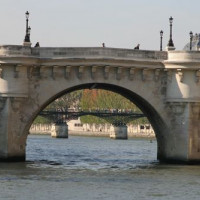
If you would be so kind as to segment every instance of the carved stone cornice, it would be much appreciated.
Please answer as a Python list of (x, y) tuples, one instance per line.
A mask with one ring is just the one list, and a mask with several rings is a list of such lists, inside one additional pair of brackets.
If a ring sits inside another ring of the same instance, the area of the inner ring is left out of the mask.
[(122, 67), (118, 67), (117, 70), (116, 75), (116, 79), (119, 80), (121, 79), (122, 73)]
[(149, 69), (143, 69), (142, 72), (142, 79), (143, 81), (147, 80), (148, 75), (149, 71)]
[(160, 75), (161, 69), (155, 69), (154, 78), (155, 76), (155, 81), (158, 81), (160, 77)]
[(108, 79), (109, 76), (110, 66), (105, 66), (104, 69), (104, 78), (107, 79)]
[(79, 66), (78, 71), (78, 78), (81, 79), (83, 75), (84, 70), (84, 66)]
[(20, 111), (20, 107), (24, 104), (23, 103), (26, 99), (27, 98), (17, 97), (13, 97), (9, 99), (11, 99), (11, 106), (13, 110), (13, 111), (17, 112)]
[(13, 76), (14, 78), (18, 78), (19, 76), (19, 70), (20, 72), (19, 67), (20, 69), (21, 65), (15, 65), (14, 68), (14, 72)]
[(72, 66), (66, 66), (65, 69), (65, 77), (67, 80), (70, 76)]
[(29, 68), (27, 72), (28, 78), (34, 78), (32, 77), (39, 78), (40, 78), (40, 72), (41, 66), (35, 65), (37, 66), (33, 66)]
[(91, 71), (91, 78), (94, 79), (95, 79), (95, 75), (97, 71), (97, 66), (92, 66)]
[(135, 69), (136, 68), (130, 68), (129, 75), (130, 80), (133, 80), (134, 79)]
[(182, 69), (177, 69), (177, 73), (179, 77), (180, 82), (183, 82), (184, 74)]
[(167, 82), (171, 82), (172, 80), (172, 70), (168, 69), (163, 70), (165, 71), (166, 75), (165, 74), (166, 80)]
[(196, 76), (196, 82), (199, 83), (200, 81), (200, 70), (197, 70), (195, 74)]
[(168, 104), (172, 112), (177, 115), (183, 114), (184, 111), (186, 106), (188, 103), (186, 102), (169, 102), (166, 104)]

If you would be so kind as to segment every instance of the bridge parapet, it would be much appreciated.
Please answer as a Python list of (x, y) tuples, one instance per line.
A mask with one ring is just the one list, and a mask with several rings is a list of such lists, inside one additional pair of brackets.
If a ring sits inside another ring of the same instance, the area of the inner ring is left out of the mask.
[(28, 56), (40, 58), (115, 58), (120, 59), (118, 58), (131, 59), (136, 59), (159, 60), (166, 60), (167, 58), (167, 52), (163, 51), (138, 50), (131, 49), (115, 48), (90, 47), (56, 47), (58, 48), (52, 47), (39, 47), (33, 48), (24, 46), (16, 45), (2, 45), (4, 46), (0, 46), (0, 56), (23, 56), (27, 57)]
[(76, 57), (81, 58), (79, 57), (96, 58), (104, 58), (108, 57), (111, 58), (115, 58), (140, 59), (164, 60), (167, 59), (167, 52), (154, 51), (140, 50), (128, 49), (116, 48), (112, 48), (92, 47), (80, 47), (66, 48), (62, 47), (64, 48), (33, 48), (32, 51), (33, 55), (36, 55), (40, 57), (65, 57), (72, 58)]
[(2, 45), (4, 46), (0, 46), (0, 57), (7, 56), (31, 56), (31, 48), (26, 46), (16, 45)]
[[(165, 61), (165, 67), (168, 68), (186, 68), (195, 69), (200, 68), (200, 51), (169, 51), (168, 54), (168, 60)], [(173, 64), (175, 65), (172, 65)], [(177, 66), (178, 65), (180, 66)]]

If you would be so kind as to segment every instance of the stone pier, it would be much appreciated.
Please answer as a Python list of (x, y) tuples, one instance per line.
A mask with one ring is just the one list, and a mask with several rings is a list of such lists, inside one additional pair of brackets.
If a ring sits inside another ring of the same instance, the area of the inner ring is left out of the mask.
[(52, 125), (51, 133), (51, 137), (56, 138), (68, 138), (68, 125), (66, 123), (62, 123), (56, 124), (56, 123)]
[(119, 126), (114, 126), (111, 128), (110, 137), (112, 139), (128, 139), (127, 128), (127, 126), (125, 125), (121, 125)]

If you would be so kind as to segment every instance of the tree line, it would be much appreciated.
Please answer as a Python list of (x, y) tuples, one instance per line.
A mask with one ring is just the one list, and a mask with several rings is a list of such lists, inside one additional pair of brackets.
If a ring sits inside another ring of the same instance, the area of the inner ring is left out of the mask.
[[(133, 103), (129, 100), (121, 95), (117, 93), (106, 90), (98, 89), (85, 89), (83, 90), (79, 90), (66, 94), (59, 98), (54, 101), (45, 108), (45, 110), (55, 110), (66, 111), (69, 109), (73, 109), (79, 111), (83, 110), (84, 111), (92, 111), (117, 109), (118, 110), (131, 110), (138, 113), (141, 113), (140, 109)], [(81, 118), (81, 122), (84, 123), (90, 123), (102, 124), (107, 123), (105, 120), (98, 117), (87, 115), (89, 116), (82, 116)], [(35, 120), (34, 123), (51, 123), (51, 121), (42, 117), (38, 116)], [(136, 124), (141, 124), (148, 123), (148, 122), (147, 118), (140, 118), (129, 123)]]

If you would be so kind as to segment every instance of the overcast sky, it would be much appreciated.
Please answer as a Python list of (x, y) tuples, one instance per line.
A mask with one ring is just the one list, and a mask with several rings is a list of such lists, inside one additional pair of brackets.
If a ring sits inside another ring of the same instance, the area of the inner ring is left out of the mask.
[(161, 28), (164, 32), (163, 46), (165, 47), (169, 39), (169, 18), (171, 15), (174, 19), (173, 28), (173, 39), (176, 49), (180, 51), (189, 40), (189, 32), (200, 33), (199, 18), (200, 20), (200, 0), (0, 0), (0, 45), (7, 44), (13, 44), (22, 45), (25, 34), (25, 13), (27, 10), (30, 12), (29, 23), (31, 27), (31, 41), (34, 46), (38, 40), (41, 46), (70, 47), (84, 46), (87, 47), (101, 46), (103, 41), (107, 47), (126, 48), (132, 48), (140, 43), (142, 49), (154, 50), (159, 49), (160, 33)]

